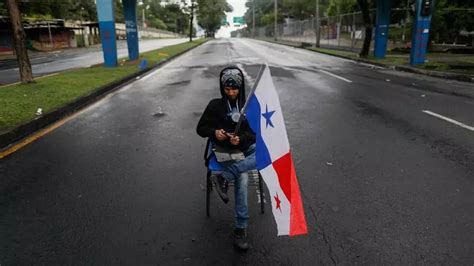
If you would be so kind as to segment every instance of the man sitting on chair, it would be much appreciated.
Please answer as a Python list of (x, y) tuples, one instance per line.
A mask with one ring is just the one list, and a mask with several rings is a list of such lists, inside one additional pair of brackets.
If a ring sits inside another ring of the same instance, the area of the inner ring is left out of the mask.
[(225, 170), (221, 175), (212, 175), (211, 180), (216, 184), (216, 190), (224, 202), (227, 203), (229, 199), (227, 194), (228, 182), (235, 181), (235, 221), (234, 242), (237, 248), (244, 250), (248, 249), (247, 233), (248, 215), (247, 193), (248, 177), (247, 172), (256, 168), (255, 151), (255, 135), (249, 126), (247, 121), (243, 120), (236, 135), (234, 134), (239, 117), (239, 113), (245, 102), (245, 91), (244, 76), (239, 68), (232, 66), (222, 70), (220, 74), (220, 88), (221, 98), (212, 99), (207, 106), (197, 126), (197, 133), (202, 137), (211, 139), (212, 143), (221, 147), (232, 149), (237, 149), (244, 153), (245, 159), (238, 161), (232, 161), (223, 163)]

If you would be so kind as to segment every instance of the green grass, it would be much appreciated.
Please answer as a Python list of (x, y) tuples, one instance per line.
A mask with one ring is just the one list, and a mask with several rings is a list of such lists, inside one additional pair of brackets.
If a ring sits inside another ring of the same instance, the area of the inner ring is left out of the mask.
[[(441, 61), (443, 58), (452, 57), (456, 63), (456, 61), (466, 63), (470, 63), (474, 64), (474, 57), (454, 55), (443, 53), (431, 53), (427, 55), (428, 62), (422, 65), (417, 66), (417, 68), (429, 70), (444, 71), (454, 73), (470, 74), (473, 75), (474, 71), (471, 69), (452, 69), (449, 63)], [(409, 54), (388, 53), (385, 58), (381, 59), (377, 59), (372, 55), (365, 59), (370, 61), (384, 64), (389, 65), (409, 65)], [(358, 53), (354, 52), (328, 49), (320, 48), (309, 48), (309, 49), (317, 52), (321, 52), (327, 54), (346, 57), (354, 59), (359, 59)]]
[(358, 58), (358, 54), (353, 52), (347, 51), (336, 50), (321, 48), (309, 48), (309, 49), (317, 52), (321, 52), (326, 54), (343, 56), (353, 58)]
[(467, 56), (460, 60), (464, 61), (462, 62), (470, 63), (474, 64), (474, 56), (470, 55), (472, 56)]
[(0, 87), (0, 131), (5, 131), (32, 120), (36, 117), (36, 112), (38, 108), (42, 108), (43, 114), (51, 112), (60, 108), (84, 96), (91, 94), (102, 86), (121, 79), (129, 75), (139, 71), (138, 66), (140, 60), (146, 58), (150, 66), (151, 65), (206, 41), (208, 39), (200, 39), (189, 43), (185, 43), (166, 47), (141, 54), (140, 59), (133, 62), (120, 60), (120, 66), (113, 68), (107, 68), (100, 66), (63, 72), (57, 74), (36, 79), (36, 83), (26, 84), (14, 84)]
[(371, 55), (367, 59), (372, 61), (390, 65), (405, 65), (409, 63), (409, 57), (405, 56), (397, 55), (393, 55), (387, 54), (385, 58), (381, 59), (378, 59)]

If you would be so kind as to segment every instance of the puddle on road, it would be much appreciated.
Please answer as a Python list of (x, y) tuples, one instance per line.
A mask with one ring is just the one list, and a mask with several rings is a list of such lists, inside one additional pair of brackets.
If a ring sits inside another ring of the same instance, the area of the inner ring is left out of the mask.
[(281, 77), (286, 78), (295, 79), (295, 75), (289, 70), (279, 67), (274, 66), (270, 66), (271, 75), (274, 77)]
[(160, 118), (166, 116), (166, 115), (165, 111), (164, 113), (161, 107), (156, 108), (158, 109), (157, 112), (152, 115), (152, 116), (156, 118)]
[(166, 84), (166, 86), (176, 86), (183, 85), (187, 85), (192, 81), (188, 80), (182, 80), (184, 81), (180, 81)]
[(153, 114), (153, 117), (159, 117), (157, 118), (161, 117), (166, 116), (166, 113), (160, 112)]

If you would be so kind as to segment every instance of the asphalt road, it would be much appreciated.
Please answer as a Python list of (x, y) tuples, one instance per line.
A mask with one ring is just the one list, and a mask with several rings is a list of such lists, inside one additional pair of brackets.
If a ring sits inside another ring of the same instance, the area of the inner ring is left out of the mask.
[[(101, 45), (95, 45), (87, 48), (70, 49), (60, 50), (49, 52), (30, 53), (30, 60), (32, 67), (33, 75), (36, 77), (70, 69), (87, 67), (93, 65), (103, 63), (103, 55)], [(16, 59), (0, 60), (0, 84), (6, 84), (20, 81), (18, 66)], [(139, 45), (140, 52), (144, 52), (160, 48), (166, 46), (182, 43), (190, 40), (186, 38), (181, 38), (179, 39), (166, 39), (140, 40)], [(126, 41), (117, 41), (117, 50), (118, 58), (127, 57), (128, 53)]]
[[(379, 69), (337, 58), (264, 42), (239, 39), (222, 39), (209, 42), (179, 57), (162, 68), (115, 92), (81, 112), (78, 116), (39, 140), (0, 161), (0, 265), (28, 264), (149, 265), (212, 265), (235, 264), (243, 265), (424, 264), (472, 265), (474, 261), (474, 133), (469, 127), (474, 125), (474, 99), (450, 94), (450, 90), (472, 90), (472, 84), (448, 81)], [(252, 248), (246, 254), (235, 251), (232, 244), (233, 215), (232, 204), (224, 205), (213, 192), (210, 218), (205, 215), (205, 169), (202, 158), (205, 141), (196, 135), (195, 126), (209, 99), (218, 96), (218, 73), (228, 63), (238, 64), (247, 72), (249, 85), (255, 77), (261, 62), (268, 63), (280, 97), (303, 199), (310, 234), (293, 238), (276, 236), (276, 228), (268, 203), (265, 215), (260, 214), (255, 188), (251, 186), (249, 195), (250, 213), (249, 237)], [(432, 115), (438, 114), (464, 124), (455, 124)]]

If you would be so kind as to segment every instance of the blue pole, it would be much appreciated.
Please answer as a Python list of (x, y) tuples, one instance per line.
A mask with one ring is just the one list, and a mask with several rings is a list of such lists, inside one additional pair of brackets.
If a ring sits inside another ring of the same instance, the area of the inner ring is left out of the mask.
[(126, 28), (126, 33), (128, 52), (130, 60), (137, 60), (139, 56), (139, 49), (138, 34), (136, 16), (136, 0), (122, 0), (122, 2), (124, 13)]
[(375, 37), (374, 50), (374, 54), (375, 58), (385, 58), (387, 47), (389, 27), (390, 23), (391, 1), (389, 0), (377, 0), (376, 21)]
[(412, 65), (423, 64), (425, 61), (426, 52), (429, 39), (431, 18), (434, 10), (434, 0), (416, 0), (416, 15), (413, 27), (412, 39), (412, 43), (410, 57), (410, 64)]
[(114, 11), (113, 0), (97, 0), (96, 4), (99, 22), (99, 27), (102, 46), (104, 59), (104, 65), (107, 67), (117, 67), (117, 58), (116, 35), (115, 30)]

